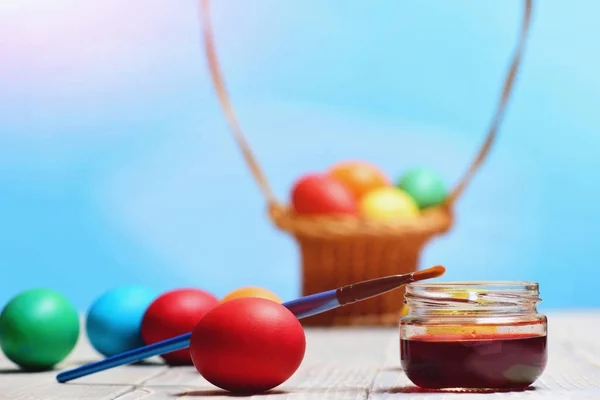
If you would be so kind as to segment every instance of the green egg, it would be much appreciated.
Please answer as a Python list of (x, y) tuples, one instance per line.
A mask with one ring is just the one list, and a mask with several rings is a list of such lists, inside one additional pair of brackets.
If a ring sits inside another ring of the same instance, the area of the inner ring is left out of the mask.
[(0, 346), (7, 358), (25, 370), (43, 370), (50, 369), (67, 357), (74, 348), (79, 337), (80, 327), (78, 312), (68, 299), (53, 290), (45, 289), (32, 289), (21, 293), (8, 302), (0, 315)]
[(397, 185), (401, 189), (408, 193), (416, 202), (421, 209), (438, 205), (444, 202), (448, 193), (444, 180), (436, 172), (426, 168), (415, 168), (406, 172)]

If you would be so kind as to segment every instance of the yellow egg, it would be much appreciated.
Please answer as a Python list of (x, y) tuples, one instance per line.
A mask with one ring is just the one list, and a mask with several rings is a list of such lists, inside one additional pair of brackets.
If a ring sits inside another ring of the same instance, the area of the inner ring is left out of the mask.
[(403, 305), (400, 315), (402, 316), (400, 317), (406, 316), (408, 313), (408, 308), (406, 304), (404, 305)]
[(419, 209), (415, 201), (405, 192), (400, 189), (393, 187), (383, 187), (371, 191), (364, 195), (360, 202), (359, 207), (361, 213), (364, 217), (375, 220), (390, 220), (404, 218), (413, 218), (419, 216)]
[(221, 303), (228, 301), (239, 298), (254, 297), (262, 298), (266, 299), (271, 300), (278, 303), (282, 303), (282, 300), (274, 293), (266, 289), (261, 288), (257, 287), (243, 287), (235, 290), (229, 293), (221, 299)]

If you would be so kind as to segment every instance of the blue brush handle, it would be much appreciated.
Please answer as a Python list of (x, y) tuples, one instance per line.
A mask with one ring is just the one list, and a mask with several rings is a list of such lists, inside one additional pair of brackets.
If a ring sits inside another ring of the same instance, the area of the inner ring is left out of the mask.
[[(169, 339), (112, 356), (99, 361), (84, 365), (80, 367), (59, 373), (56, 378), (59, 383), (63, 383), (78, 378), (122, 365), (136, 362), (159, 355), (183, 349), (189, 347), (191, 337), (191, 333), (186, 333)], [(336, 294), (337, 290), (328, 291), (307, 296), (282, 304), (291, 311), (299, 319), (304, 318), (327, 311), (340, 306)]]
[(178, 336), (159, 342), (115, 355), (96, 362), (90, 363), (77, 368), (65, 371), (58, 374), (56, 378), (59, 383), (63, 383), (74, 379), (119, 366), (140, 361), (144, 359), (182, 349), (189, 347), (191, 332)]
[(302, 297), (282, 304), (288, 309), (299, 319), (322, 313), (341, 306), (337, 298), (337, 289)]

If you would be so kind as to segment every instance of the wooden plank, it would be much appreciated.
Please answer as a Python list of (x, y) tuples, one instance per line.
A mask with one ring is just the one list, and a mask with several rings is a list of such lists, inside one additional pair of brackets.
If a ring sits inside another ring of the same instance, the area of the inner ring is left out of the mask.
[(569, 349), (572, 355), (592, 365), (596, 368), (600, 368), (600, 334), (600, 313), (587, 311), (588, 312), (574, 311), (575, 312), (563, 313), (558, 313), (554, 319), (552, 313), (549, 318), (550, 335), (554, 335), (553, 343), (559, 343), (564, 347)]
[(32, 386), (12, 391), (8, 393), (0, 394), (0, 399), (5, 400), (99, 400), (113, 400), (122, 394), (133, 390), (133, 386), (98, 385), (80, 386), (64, 385), (60, 386), (56, 384), (45, 384), (47, 385)]
[[(595, 362), (600, 359), (597, 351), (600, 346), (598, 337), (589, 334), (597, 331), (600, 326), (600, 314), (595, 313), (580, 315), (550, 314), (549, 319), (549, 341), (548, 352), (549, 358), (548, 365), (543, 375), (534, 385), (533, 389), (521, 392), (501, 393), (495, 393), (494, 398), (521, 399), (600, 399), (600, 369)], [(390, 363), (378, 373), (374, 381), (372, 391), (369, 398), (376, 400), (393, 398), (401, 394), (407, 399), (428, 399), (447, 400), (477, 398), (481, 398), (481, 394), (454, 393), (442, 392), (428, 392), (416, 388), (401, 371), (398, 357), (396, 364)], [(393, 342), (389, 345), (394, 347), (391, 353), (399, 352), (399, 344)]]
[[(209, 398), (212, 400), (231, 400), (232, 397), (237, 397), (222, 391), (214, 389), (199, 390), (192, 387), (180, 386), (168, 387), (170, 386), (148, 387), (144, 386), (133, 391), (118, 397), (118, 400), (151, 400), (184, 399), (190, 400), (194, 399)], [(275, 390), (267, 393), (241, 398), (250, 398), (253, 400), (338, 400), (366, 400), (368, 396), (367, 390), (363, 390), (339, 388), (331, 388), (327, 390), (312, 391), (296, 391), (290, 392), (282, 390)]]
[[(327, 400), (334, 399), (386, 399), (390, 398), (451, 400), (490, 397), (501, 399), (600, 399), (600, 338), (594, 334), (600, 330), (600, 313), (569, 312), (565, 313), (549, 314), (549, 361), (547, 369), (533, 390), (510, 393), (481, 394), (424, 392), (412, 386), (399, 367), (399, 337), (397, 328), (365, 328), (307, 329), (307, 351), (303, 364), (292, 378), (270, 393), (251, 397), (255, 399)], [(187, 399), (203, 397), (214, 399), (231, 399), (229, 394), (214, 387), (200, 376), (193, 367), (179, 367), (169, 368), (155, 361), (145, 365), (123, 366), (61, 385), (55, 382), (56, 371), (30, 374), (22, 373), (1, 355), (0, 357), (0, 399), (30, 399), (43, 400), (54, 399), (155, 400), (179, 398)], [(70, 368), (99, 358), (82, 334), (82, 339), (75, 351), (59, 368)]]
[[(268, 394), (252, 396), (253, 399), (295, 399), (299, 400), (312, 399), (366, 399), (377, 369), (386, 358), (385, 345), (394, 336), (396, 329), (364, 329), (306, 329), (307, 353), (302, 365), (289, 380)], [(192, 367), (175, 367), (158, 377), (149, 380), (141, 387), (121, 398), (126, 400), (139, 399), (151, 400), (181, 396), (181, 398), (209, 396), (213, 399), (221, 399), (232, 398), (227, 393), (216, 388), (204, 379)]]
[[(539, 398), (550, 398), (557, 396), (564, 399), (585, 397), (600, 399), (600, 370), (593, 367), (571, 356), (568, 350), (560, 346), (552, 345), (549, 349), (549, 361), (547, 369), (540, 379), (534, 385), (534, 389), (523, 392), (503, 393), (496, 393), (495, 397), (538, 399)], [(400, 368), (394, 370), (381, 370), (375, 379), (370, 399), (388, 399), (398, 396), (399, 393), (414, 396), (406, 398), (432, 399), (462, 399), (472, 397), (463, 393), (429, 393), (415, 387), (402, 372)]]
[(136, 385), (167, 370), (167, 367), (156, 359), (149, 360), (147, 364), (143, 365), (123, 366), (78, 379), (65, 384), (57, 384), (56, 375), (59, 371), (76, 367), (89, 362), (96, 361), (102, 358), (91, 346), (83, 330), (76, 348), (55, 370), (35, 373), (20, 371), (18, 367), (8, 360), (4, 355), (0, 353), (0, 399), (43, 399), (48, 398), (81, 399), (113, 399), (124, 393), (133, 390)]

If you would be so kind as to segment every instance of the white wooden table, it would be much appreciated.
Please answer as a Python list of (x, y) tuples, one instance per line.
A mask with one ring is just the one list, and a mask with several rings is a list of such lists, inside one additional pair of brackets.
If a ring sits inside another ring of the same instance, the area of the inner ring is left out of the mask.
[[(600, 310), (596, 312), (576, 312), (549, 314), (549, 364), (544, 374), (532, 389), (522, 392), (488, 394), (424, 392), (413, 386), (400, 370), (398, 329), (385, 328), (307, 329), (307, 351), (303, 364), (293, 377), (281, 386), (266, 394), (253, 396), (252, 399), (289, 400), (312, 399), (318, 400), (339, 399), (435, 399), (440, 400), (481, 398), (504, 399), (581, 399), (600, 400)], [(184, 398), (189, 399), (231, 399), (231, 395), (214, 387), (200, 377), (193, 367), (180, 367), (170, 368), (153, 359), (146, 365), (123, 366), (64, 384), (54, 382), (57, 371), (38, 373), (23, 373), (0, 355), (0, 399), (63, 400), (89, 400), (96, 399), (115, 400), (154, 400)], [(60, 365), (60, 370), (100, 359), (82, 334), (82, 339), (71, 356)]]

